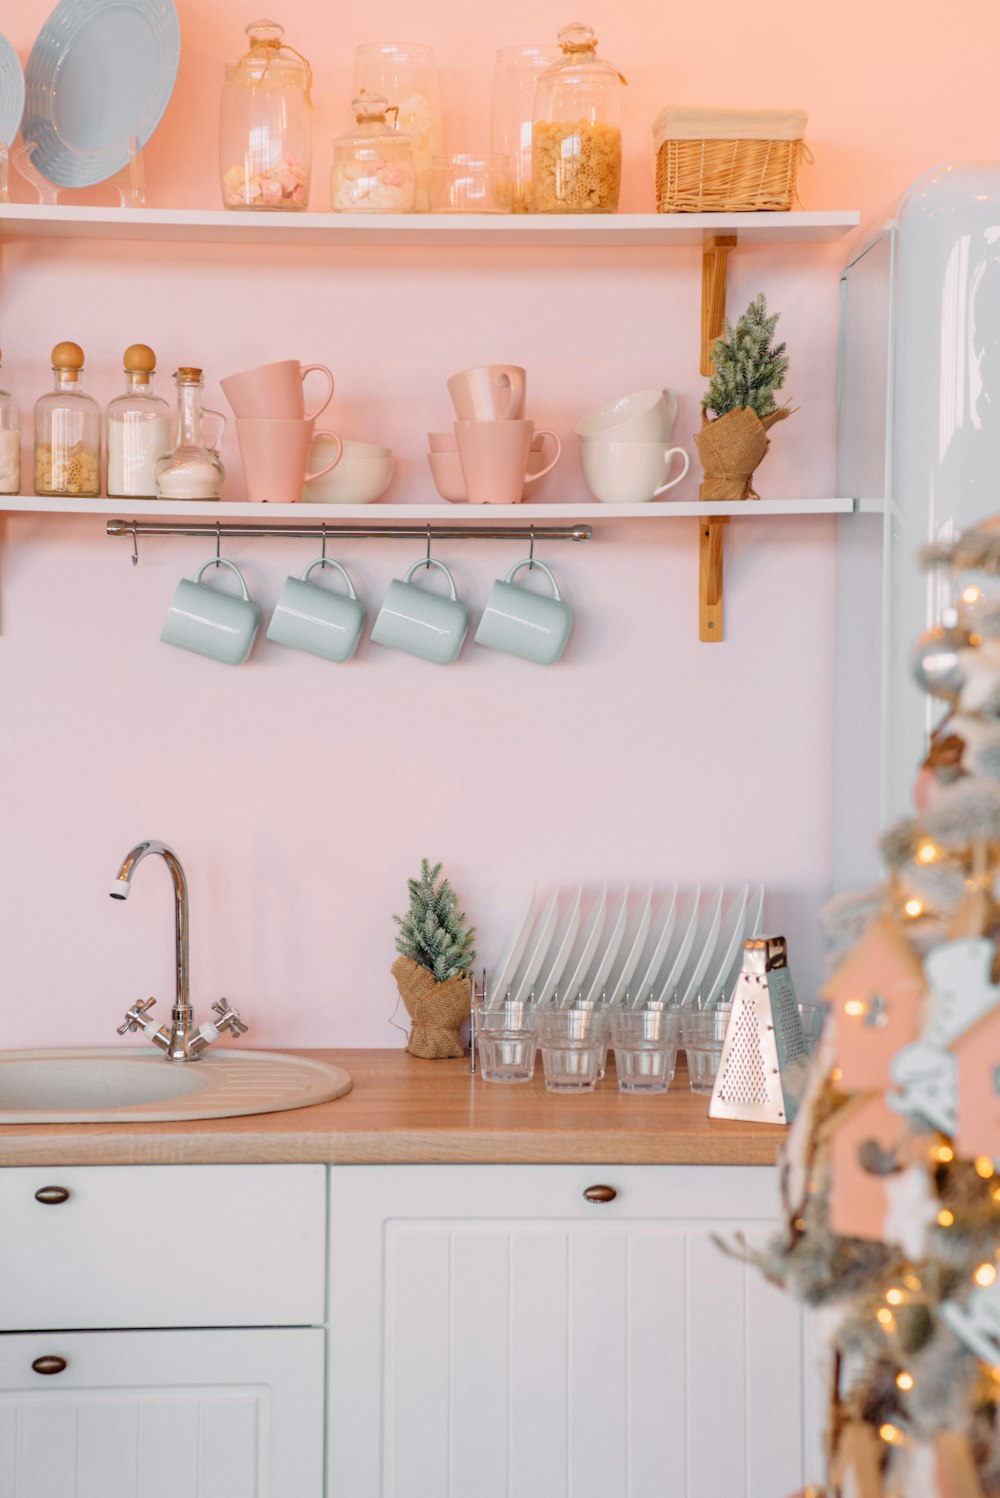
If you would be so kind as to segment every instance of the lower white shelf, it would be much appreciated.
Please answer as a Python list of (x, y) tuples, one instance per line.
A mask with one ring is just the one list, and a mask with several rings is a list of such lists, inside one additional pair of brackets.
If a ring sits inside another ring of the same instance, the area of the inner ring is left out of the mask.
[(320, 522), (453, 523), (515, 521), (528, 525), (535, 521), (572, 523), (578, 520), (592, 522), (640, 519), (753, 517), (855, 513), (859, 503), (851, 498), (765, 500), (710, 504), (675, 501), (628, 505), (603, 504), (594, 502), (524, 503), (513, 505), (481, 505), (415, 502), (400, 504), (375, 503), (362, 505), (262, 504), (189, 501), (106, 499), (78, 500), (56, 497), (0, 496), (0, 513), (42, 513), (132, 518), (246, 519), (267, 523), (280, 519), (314, 524)]

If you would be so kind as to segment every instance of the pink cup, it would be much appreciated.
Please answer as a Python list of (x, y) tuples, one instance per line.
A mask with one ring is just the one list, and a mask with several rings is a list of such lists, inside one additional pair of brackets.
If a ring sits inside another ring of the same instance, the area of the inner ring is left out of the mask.
[[(329, 473), (339, 462), (343, 452), (343, 442), (336, 433), (316, 430), (314, 420), (268, 419), (243, 418), (235, 421), (246, 483), (248, 500), (255, 503), (264, 502), (293, 503), (299, 500), (303, 483)], [(314, 436), (330, 437), (336, 444), (336, 454), (332, 461), (315, 472), (307, 472), (309, 450)]]
[[(259, 366), (221, 379), (221, 386), (235, 414), (238, 419), (267, 419), (314, 420), (325, 410), (333, 396), (334, 380), (332, 373), (326, 366), (319, 364), (303, 366), (296, 360), (283, 360)], [(318, 371), (326, 377), (326, 395), (313, 412), (306, 414), (303, 385), (306, 375)]]
[(526, 373), (520, 366), (492, 365), (474, 368), (455, 375), (446, 382), (459, 420), (520, 420), (524, 417)]
[[(526, 420), (457, 420), (454, 425), (462, 469), (465, 479), (468, 502), (478, 504), (511, 504), (521, 502), (526, 485), (536, 482), (555, 466), (561, 453), (561, 441), (555, 432), (541, 428), (536, 434), (533, 422)], [(550, 463), (533, 471), (530, 456), (532, 441), (536, 437), (551, 437), (556, 447), (555, 455)]]
[[(428, 433), (429, 450), (427, 456), (435, 487), (442, 498), (450, 502), (467, 502), (465, 480), (454, 432)], [(542, 452), (546, 434), (539, 432), (532, 439), (528, 460), (529, 480), (541, 476), (540, 471), (543, 467)]]

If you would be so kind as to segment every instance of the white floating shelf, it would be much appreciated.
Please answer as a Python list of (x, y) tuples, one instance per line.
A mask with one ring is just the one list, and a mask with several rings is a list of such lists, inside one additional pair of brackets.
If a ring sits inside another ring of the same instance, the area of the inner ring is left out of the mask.
[(9, 496), (0, 499), (0, 513), (41, 513), (103, 517), (213, 520), (238, 519), (265, 524), (285, 521), (378, 524), (423, 523), (516, 522), (526, 525), (541, 521), (562, 523), (689, 518), (753, 518), (854, 513), (858, 503), (850, 498), (769, 500), (711, 504), (676, 502), (617, 505), (592, 502), (538, 503), (529, 502), (513, 505), (481, 505), (438, 503), (376, 503), (360, 505), (266, 504), (152, 500), (100, 499), (74, 501), (62, 498)]
[(851, 232), (861, 222), (858, 211), (571, 215), (393, 215), (245, 212), (220, 210), (96, 208), (29, 204), (0, 204), (0, 238), (69, 238), (335, 246), (498, 247), (502, 246), (653, 247), (701, 246), (708, 234), (736, 234), (740, 244), (829, 243)]

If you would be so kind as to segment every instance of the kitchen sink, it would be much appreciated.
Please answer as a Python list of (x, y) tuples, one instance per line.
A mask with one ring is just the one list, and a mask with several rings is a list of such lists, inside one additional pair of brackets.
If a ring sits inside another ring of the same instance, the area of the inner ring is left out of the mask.
[(350, 1075), (341, 1068), (318, 1059), (266, 1051), (214, 1049), (192, 1063), (169, 1062), (156, 1050), (121, 1047), (0, 1051), (0, 1124), (131, 1122), (162, 1122), (241, 1116), (300, 1108), (340, 1097), (352, 1087)]

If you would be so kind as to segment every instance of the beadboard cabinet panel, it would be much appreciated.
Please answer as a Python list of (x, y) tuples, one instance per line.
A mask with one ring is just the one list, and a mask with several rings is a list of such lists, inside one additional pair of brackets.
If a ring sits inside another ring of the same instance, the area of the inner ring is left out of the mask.
[[(321, 1329), (12, 1334), (0, 1337), (0, 1493), (5, 1498), (321, 1498), (323, 1483), (323, 1372), (325, 1337)], [(45, 1355), (65, 1359), (65, 1371), (46, 1377), (32, 1370), (32, 1361)]]
[[(804, 1366), (802, 1313), (740, 1258), (724, 1256), (712, 1237), (765, 1239), (774, 1209), (772, 1173), (764, 1169), (516, 1167), (333, 1167), (331, 1189), (330, 1498), (437, 1498), (474, 1492), (480, 1498), (775, 1498), (803, 1484)], [(615, 1200), (597, 1206), (583, 1200), (583, 1188), (598, 1183), (615, 1187)]]

